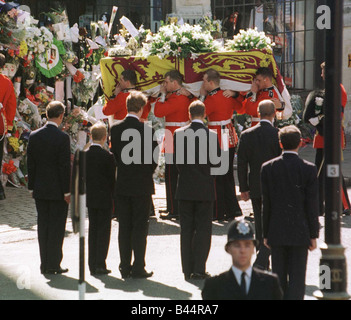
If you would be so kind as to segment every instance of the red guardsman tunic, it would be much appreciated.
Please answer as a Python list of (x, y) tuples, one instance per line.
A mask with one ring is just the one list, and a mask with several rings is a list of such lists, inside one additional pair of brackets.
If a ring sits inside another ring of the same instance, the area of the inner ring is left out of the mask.
[(159, 98), (155, 104), (154, 111), (154, 115), (160, 118), (165, 117), (165, 131), (164, 148), (166, 153), (173, 153), (173, 134), (175, 130), (188, 124), (189, 122), (189, 113), (188, 109), (190, 104), (192, 101), (187, 96), (179, 94), (179, 90), (178, 90), (169, 94), (164, 102), (161, 102)]
[[(0, 102), (4, 106), (0, 110), (0, 135), (2, 135), (8, 131), (6, 130), (11, 130), (16, 111), (17, 103), (16, 97), (12, 81), (5, 76), (0, 74)], [(0, 165), (1, 167), (1, 162)]]
[(105, 105), (104, 104), (103, 111), (104, 115), (108, 116), (113, 115), (114, 120), (122, 120), (127, 116), (126, 100), (129, 95), (129, 90), (127, 89), (118, 93), (116, 97), (110, 100), (109, 99)]
[[(313, 148), (319, 149), (320, 148), (324, 148), (324, 137), (317, 132), (314, 138), (313, 144)], [(345, 89), (343, 85), (341, 84), (340, 83), (341, 90), (341, 94), (342, 114), (342, 120), (344, 115), (344, 110), (347, 103), (347, 94)], [(345, 149), (346, 145), (344, 130), (343, 126), (342, 125), (341, 136), (341, 145), (342, 149)]]
[(259, 91), (256, 96), (255, 100), (254, 97), (252, 93), (251, 92), (247, 94), (245, 101), (243, 102), (244, 112), (246, 114), (250, 115), (252, 118), (252, 122), (251, 126), (253, 126), (259, 123), (260, 119), (257, 111), (259, 103), (264, 100), (269, 99), (275, 98), (280, 99), (278, 94), (273, 86)]
[[(219, 139), (219, 143), (222, 149), (233, 148), (237, 145), (238, 139), (237, 135), (233, 126), (232, 120), (233, 112), (242, 110), (242, 96), (235, 98), (228, 98), (223, 95), (224, 91), (218, 88), (209, 93), (205, 99), (204, 102), (206, 110), (206, 115), (208, 119), (208, 128), (216, 131)], [(222, 131), (228, 133), (227, 145), (222, 145)]]
[[(103, 108), (103, 111), (104, 115), (108, 116), (113, 115), (114, 120), (122, 120), (126, 117), (127, 113), (127, 111), (126, 100), (129, 95), (131, 90), (136, 90), (133, 88), (131, 89), (126, 89), (118, 93), (118, 95), (114, 98), (108, 101), (107, 102)], [(142, 119), (146, 120), (150, 110), (150, 104), (148, 101), (148, 103), (144, 108), (143, 115), (142, 113), (141, 119)]]

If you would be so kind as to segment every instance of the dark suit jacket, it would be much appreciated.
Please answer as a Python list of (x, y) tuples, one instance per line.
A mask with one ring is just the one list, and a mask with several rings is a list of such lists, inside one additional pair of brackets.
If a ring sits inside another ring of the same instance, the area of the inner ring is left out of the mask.
[(319, 214), (317, 169), (315, 165), (300, 158), (296, 154), (286, 153), (265, 163), (262, 167), (261, 177), (262, 185), (263, 207), (263, 236), (268, 239), (269, 245), (294, 246), (309, 246), (310, 240), (319, 236), (319, 225), (318, 218)]
[(243, 192), (250, 191), (250, 198), (261, 198), (261, 188), (260, 177), (261, 167), (263, 163), (280, 155), (281, 151), (278, 135), (279, 130), (268, 123), (263, 121), (252, 127), (242, 132), (238, 148), (237, 157), (237, 164), (238, 176), (240, 191)]
[(63, 200), (65, 194), (70, 192), (71, 167), (70, 160), (70, 143), (69, 136), (53, 125), (48, 124), (31, 133), (29, 139), (27, 150), (28, 182), (28, 189), (33, 191), (33, 197), (37, 199), (54, 200)]
[(86, 153), (86, 201), (87, 207), (96, 208), (112, 208), (113, 204), (113, 196), (115, 181), (116, 166), (113, 154), (98, 146), (92, 145)]
[[(174, 134), (174, 160), (179, 172), (177, 188), (175, 198), (179, 200), (215, 201), (215, 189), (214, 180), (215, 176), (211, 174), (211, 169), (217, 166), (211, 163), (210, 152), (215, 152), (216, 157), (220, 149), (216, 132), (210, 130), (200, 123), (193, 122), (187, 126), (177, 129)], [(200, 139), (195, 139), (195, 135), (199, 135)]]
[(283, 295), (280, 286), (278, 278), (275, 274), (271, 274), (265, 271), (254, 268), (253, 267), (250, 287), (247, 296), (243, 294), (231, 268), (218, 276), (206, 279), (202, 293), (203, 300), (281, 300)]
[(127, 116), (121, 123), (113, 125), (111, 129), (111, 151), (115, 156), (117, 167), (117, 179), (115, 189), (115, 195), (134, 196), (144, 196), (154, 194), (154, 189), (153, 174), (157, 166), (158, 162), (159, 147), (157, 141), (153, 141), (154, 131), (150, 126), (141, 122), (136, 117)]

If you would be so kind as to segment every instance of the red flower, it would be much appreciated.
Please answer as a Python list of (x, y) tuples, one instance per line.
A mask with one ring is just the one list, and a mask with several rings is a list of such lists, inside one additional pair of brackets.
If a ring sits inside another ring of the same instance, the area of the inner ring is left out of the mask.
[(86, 56), (86, 58), (88, 58), (93, 54), (93, 50), (91, 48), (89, 52)]
[(10, 160), (9, 163), (4, 163), (3, 166), (2, 171), (4, 174), (11, 175), (9, 174), (13, 173), (17, 171), (17, 169), (14, 165), (14, 161), (12, 160)]
[(77, 71), (73, 78), (73, 81), (77, 83), (81, 82), (84, 78), (84, 76), (78, 69)]

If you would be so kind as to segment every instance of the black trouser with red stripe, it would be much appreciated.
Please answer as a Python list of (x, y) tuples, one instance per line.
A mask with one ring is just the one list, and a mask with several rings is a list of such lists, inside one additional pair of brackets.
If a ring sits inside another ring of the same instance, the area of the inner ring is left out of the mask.
[(221, 220), (225, 218), (230, 219), (243, 215), (237, 199), (236, 195), (234, 174), (233, 167), (235, 152), (235, 148), (229, 148), (229, 167), (228, 172), (224, 175), (216, 176), (215, 182), (216, 194), (216, 200), (214, 204), (213, 219), (217, 220)]
[(178, 200), (175, 200), (175, 194), (177, 185), (178, 175), (178, 171), (175, 164), (167, 163), (166, 162), (165, 169), (165, 182), (166, 192), (167, 210), (170, 215), (174, 215), (177, 216), (179, 215), (178, 208)]
[[(320, 215), (321, 217), (324, 213), (325, 190), (326, 189), (324, 189), (325, 177), (325, 166), (323, 156), (324, 158), (324, 149), (320, 148), (316, 149), (315, 163), (317, 167), (319, 175), (318, 177), (319, 185), (319, 191), (320, 211)], [(348, 210), (350, 210), (350, 201), (348, 195), (346, 186), (345, 181), (343, 176), (341, 176), (341, 186), (340, 190), (343, 209), (343, 211)]]

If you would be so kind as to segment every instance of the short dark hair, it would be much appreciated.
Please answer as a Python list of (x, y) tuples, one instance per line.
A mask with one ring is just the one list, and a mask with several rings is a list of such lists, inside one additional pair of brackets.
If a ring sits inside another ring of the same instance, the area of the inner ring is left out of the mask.
[(90, 129), (91, 134), (93, 142), (94, 141), (99, 141), (104, 138), (107, 134), (106, 124), (105, 126), (105, 124), (101, 122), (98, 122), (94, 124)]
[(46, 114), (48, 119), (52, 119), (59, 118), (61, 114), (63, 114), (65, 111), (65, 105), (60, 101), (52, 101), (47, 105), (46, 110)]
[(279, 130), (279, 139), (282, 145), (284, 150), (292, 150), (296, 149), (299, 145), (301, 140), (301, 132), (297, 127), (293, 125), (289, 125), (289, 126), (284, 127)]
[(211, 68), (207, 70), (206, 69), (205, 73), (207, 76), (207, 81), (212, 81), (217, 85), (221, 84), (220, 83), (220, 75), (218, 71), (212, 68)]
[(262, 67), (258, 68), (256, 72), (256, 76), (259, 75), (264, 76), (262, 77), (269, 78), (271, 81), (273, 77), (273, 75), (272, 70), (270, 68), (266, 67)]
[(170, 71), (169, 71), (165, 74), (164, 78), (166, 79), (168, 77), (173, 81), (178, 81), (176, 82), (180, 85), (182, 85), (183, 79), (183, 77), (181, 73), (177, 70), (172, 70)]
[(6, 60), (5, 55), (1, 53), (0, 54), (0, 68), (3, 68), (5, 66)]
[(124, 80), (127, 81), (129, 81), (132, 85), (136, 85), (137, 83), (137, 76), (135, 71), (134, 70), (126, 69), (128, 70), (124, 70), (121, 74), (122, 75)]
[(147, 99), (146, 95), (139, 91), (133, 90), (132, 90), (128, 96), (126, 100), (127, 107), (127, 111), (130, 112), (138, 113), (146, 104), (147, 103)]
[(205, 107), (204, 103), (199, 100), (196, 100), (192, 102), (189, 107), (189, 111), (191, 118), (198, 117), (204, 117), (205, 113)]
[(275, 106), (272, 100), (267, 99), (261, 101), (258, 106), (258, 111), (260, 115), (261, 118), (273, 116), (275, 114), (276, 110)]

